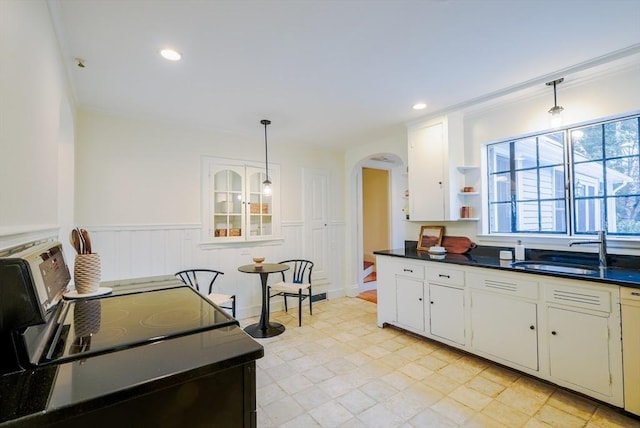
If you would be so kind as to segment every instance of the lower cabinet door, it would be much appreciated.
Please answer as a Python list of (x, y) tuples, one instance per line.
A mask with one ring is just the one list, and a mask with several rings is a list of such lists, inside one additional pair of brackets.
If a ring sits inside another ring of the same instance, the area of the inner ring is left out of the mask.
[(605, 395), (611, 395), (608, 320), (607, 316), (600, 316), (572, 310), (553, 307), (548, 307), (548, 334), (550, 358), (550, 372), (551, 376)]
[(424, 315), (423, 288), (424, 281), (398, 276), (396, 276), (396, 283), (397, 323), (417, 331), (424, 331)]
[(513, 298), (508, 296), (473, 291), (471, 297), (471, 323), (473, 330), (471, 340), (471, 346), (475, 349), (527, 368), (535, 370), (539, 370), (538, 352), (537, 307), (535, 303)]
[(464, 290), (462, 289), (429, 283), (429, 289), (430, 311), (430, 333), (434, 335), (457, 343), (463, 345), (465, 344), (465, 327), (464, 304)]

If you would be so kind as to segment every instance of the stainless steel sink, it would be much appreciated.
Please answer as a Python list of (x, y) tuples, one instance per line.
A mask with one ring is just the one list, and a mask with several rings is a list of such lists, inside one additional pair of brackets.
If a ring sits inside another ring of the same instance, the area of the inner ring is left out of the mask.
[(599, 269), (595, 267), (576, 265), (563, 264), (550, 262), (530, 261), (522, 261), (518, 262), (513, 262), (511, 266), (518, 268), (551, 272), (582, 275), (590, 275), (599, 273)]

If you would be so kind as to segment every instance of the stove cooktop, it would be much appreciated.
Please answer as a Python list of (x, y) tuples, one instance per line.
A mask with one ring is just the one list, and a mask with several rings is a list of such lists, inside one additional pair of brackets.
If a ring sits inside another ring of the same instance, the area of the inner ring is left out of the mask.
[(174, 288), (80, 300), (63, 301), (56, 326), (46, 353), (43, 354), (39, 364), (58, 363), (70, 360), (87, 358), (88, 356), (115, 351), (197, 332), (239, 324), (236, 320), (216, 307), (190, 287), (183, 286)]

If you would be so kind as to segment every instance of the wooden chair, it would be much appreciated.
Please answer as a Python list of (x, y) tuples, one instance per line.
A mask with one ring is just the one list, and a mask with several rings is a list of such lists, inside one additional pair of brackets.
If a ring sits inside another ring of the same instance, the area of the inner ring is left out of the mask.
[(232, 295), (213, 292), (214, 283), (219, 276), (224, 274), (223, 272), (210, 269), (191, 269), (178, 272), (174, 275), (185, 284), (194, 288), (199, 292), (201, 291), (201, 283), (204, 287), (208, 282), (208, 293), (206, 296), (211, 302), (225, 309), (231, 310), (234, 319), (236, 315), (236, 296)]
[(285, 311), (288, 311), (287, 302), (287, 297), (298, 297), (299, 326), (301, 326), (302, 316), (302, 303), (304, 299), (309, 299), (309, 305), (310, 315), (312, 315), (312, 286), (311, 279), (314, 263), (308, 260), (302, 259), (283, 260), (279, 263), (289, 265), (290, 269), (281, 273), (282, 275), (282, 280), (272, 285), (268, 285), (268, 294), (269, 300), (274, 297), (282, 295), (284, 299)]

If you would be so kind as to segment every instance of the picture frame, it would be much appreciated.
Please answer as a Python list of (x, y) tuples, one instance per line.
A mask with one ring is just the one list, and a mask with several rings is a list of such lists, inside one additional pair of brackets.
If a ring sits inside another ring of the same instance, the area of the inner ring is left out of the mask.
[(421, 250), (428, 251), (430, 247), (435, 246), (440, 246), (443, 238), (445, 226), (429, 226), (423, 225), (421, 227), (420, 234), (418, 239), (417, 250)]

